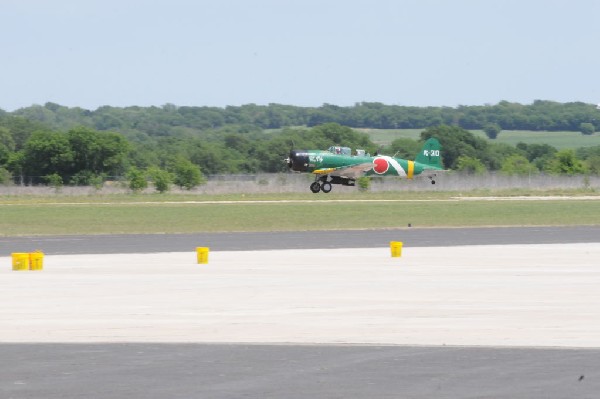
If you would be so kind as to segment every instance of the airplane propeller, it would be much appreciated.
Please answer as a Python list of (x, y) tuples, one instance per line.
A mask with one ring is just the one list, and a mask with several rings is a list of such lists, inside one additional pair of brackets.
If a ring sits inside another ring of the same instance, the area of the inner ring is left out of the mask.
[(291, 149), (288, 157), (284, 161), (287, 165), (290, 170), (295, 171), (300, 171), (300, 172), (308, 170), (309, 158), (308, 153), (304, 150), (297, 150)]
[(287, 165), (289, 169), (291, 169), (293, 165), (292, 158), (292, 153), (294, 149), (294, 142), (295, 141), (291, 140), (291, 145), (288, 157), (283, 160)]

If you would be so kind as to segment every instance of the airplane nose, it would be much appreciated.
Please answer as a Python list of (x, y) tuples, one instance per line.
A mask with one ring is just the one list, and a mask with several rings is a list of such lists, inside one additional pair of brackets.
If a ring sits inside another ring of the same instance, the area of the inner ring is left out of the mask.
[(309, 159), (308, 153), (304, 150), (291, 150), (287, 162), (289, 168), (295, 171), (307, 171), (308, 167)]

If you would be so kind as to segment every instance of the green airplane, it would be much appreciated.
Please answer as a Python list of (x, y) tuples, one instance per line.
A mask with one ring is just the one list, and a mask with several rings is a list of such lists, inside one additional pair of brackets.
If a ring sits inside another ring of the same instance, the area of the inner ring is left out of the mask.
[(310, 190), (314, 193), (322, 192), (329, 193), (332, 189), (332, 184), (339, 184), (349, 186), (354, 186), (357, 178), (364, 176), (396, 176), (410, 179), (418, 175), (427, 176), (433, 185), (438, 171), (443, 171), (441, 159), (441, 146), (438, 140), (430, 137), (425, 143), (422, 149), (416, 156), (414, 161), (382, 155), (371, 156), (362, 150), (357, 150), (355, 155), (351, 155), (351, 149), (347, 147), (333, 146), (326, 151), (320, 150), (291, 150), (289, 156), (285, 161), (292, 171), (311, 173), (315, 174), (315, 180), (310, 186)]

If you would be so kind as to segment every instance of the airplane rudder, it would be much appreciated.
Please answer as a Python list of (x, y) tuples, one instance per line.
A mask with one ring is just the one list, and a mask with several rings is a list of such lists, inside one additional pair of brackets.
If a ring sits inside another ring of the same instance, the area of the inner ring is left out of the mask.
[(424, 144), (419, 154), (416, 156), (415, 161), (419, 163), (427, 165), (436, 167), (442, 169), (441, 158), (441, 146), (438, 140), (432, 137), (427, 140)]

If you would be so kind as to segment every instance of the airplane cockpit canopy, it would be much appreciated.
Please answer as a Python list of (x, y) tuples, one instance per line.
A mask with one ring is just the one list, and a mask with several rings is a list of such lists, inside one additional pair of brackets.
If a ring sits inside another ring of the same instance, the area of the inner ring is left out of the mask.
[(332, 146), (328, 148), (328, 151), (334, 154), (343, 155), (351, 155), (351, 149), (348, 147), (334, 146)]

